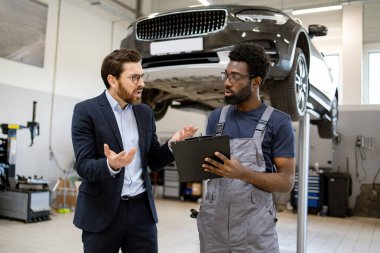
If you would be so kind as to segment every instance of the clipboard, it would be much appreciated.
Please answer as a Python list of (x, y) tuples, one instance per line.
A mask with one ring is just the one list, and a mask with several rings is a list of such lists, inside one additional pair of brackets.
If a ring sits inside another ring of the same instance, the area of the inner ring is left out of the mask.
[(201, 165), (205, 163), (204, 159), (207, 157), (221, 161), (213, 154), (217, 151), (223, 154), (230, 159), (230, 154), (229, 135), (223, 135), (221, 136), (202, 136), (189, 138), (183, 141), (173, 143), (173, 153), (179, 174), (180, 182), (184, 182), (201, 181), (207, 179), (216, 178), (220, 178), (221, 176), (209, 172), (205, 172)]

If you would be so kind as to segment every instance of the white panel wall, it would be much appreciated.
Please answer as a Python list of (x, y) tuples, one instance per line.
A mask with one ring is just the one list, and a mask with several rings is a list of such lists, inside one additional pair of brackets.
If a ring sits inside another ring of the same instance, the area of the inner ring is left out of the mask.
[(304, 27), (307, 29), (309, 25), (314, 24), (318, 24), (326, 26), (328, 30), (328, 34), (326, 36), (316, 37), (313, 38), (312, 41), (319, 51), (325, 54), (341, 53), (342, 35), (342, 10), (327, 12), (322, 15), (319, 13), (314, 13), (306, 15), (300, 15), (294, 16), (301, 20)]
[(56, 39), (55, 35), (56, 23), (56, 17), (57, 1), (42, 0), (41, 2), (49, 4), (48, 21), (46, 35), (46, 48), (45, 53), (44, 68), (37, 67), (20, 63), (2, 58), (0, 58), (0, 84), (12, 85), (13, 86), (42, 91), (51, 91), (52, 87), (51, 88), (52, 79), (54, 56), (54, 48)]
[(166, 116), (161, 120), (156, 122), (157, 131), (164, 133), (174, 133), (179, 129), (186, 125), (195, 125), (198, 129), (196, 135), (201, 135), (199, 134), (205, 135), (206, 133), (207, 118), (208, 114), (206, 113), (194, 112), (190, 111), (186, 111), (174, 109), (169, 108)]
[(92, 97), (100, 93), (105, 87), (100, 76), (100, 71), (102, 60), (111, 50), (111, 41), (112, 29), (111, 22), (93, 15), (89, 12), (77, 7), (71, 3), (66, 1), (62, 1), (58, 46), (56, 84), (55, 91), (57, 95), (61, 95), (83, 99)]
[(363, 33), (363, 39), (365, 44), (370, 43), (379, 43), (380, 41), (380, 10), (379, 12), (380, 6), (380, 1), (367, 1), (364, 5), (364, 11), (363, 9), (364, 14)]
[(345, 5), (343, 9), (343, 20), (342, 24), (343, 28), (342, 49), (342, 67), (343, 73), (342, 77), (343, 91), (342, 104), (353, 105), (360, 105), (362, 101), (362, 66), (363, 44), (363, 3), (357, 3), (350, 5)]
[[(352, 195), (349, 199), (350, 207), (355, 207), (356, 199), (361, 192), (360, 188), (362, 184), (373, 184), (376, 173), (380, 167), (380, 133), (379, 129), (380, 121), (380, 105), (364, 105), (360, 107), (347, 105), (340, 108), (340, 121), (338, 122), (338, 126), (342, 135), (342, 139), (341, 143), (334, 147), (333, 161), (334, 163), (335, 171), (346, 172), (350, 173), (352, 178)], [(373, 139), (373, 149), (362, 149), (361, 152), (355, 147), (356, 141), (358, 136), (369, 137)], [(379, 177), (377, 177), (376, 183), (379, 183)]]
[[(41, 135), (35, 138), (33, 147), (29, 147), (30, 141), (30, 135), (28, 130), (20, 130), (17, 134), (16, 174), (27, 176), (39, 175), (54, 182), (59, 177), (63, 177), (64, 173), (59, 169), (68, 170), (74, 158), (71, 140), (71, 119), (74, 105), (81, 100), (95, 96), (101, 93), (105, 88), (100, 76), (100, 69), (103, 58), (112, 50), (119, 47), (121, 39), (125, 36), (127, 21), (111, 22), (121, 18), (103, 15), (86, 1), (70, 0), (41, 0), (48, 5), (48, 17), (44, 69), (7, 60), (0, 58), (0, 123), (16, 124), (25, 125), (32, 118), (32, 101), (38, 101), (36, 119), (40, 124)], [(51, 154), (54, 154), (58, 164), (52, 158)], [(7, 136), (0, 133), (1, 139)]]

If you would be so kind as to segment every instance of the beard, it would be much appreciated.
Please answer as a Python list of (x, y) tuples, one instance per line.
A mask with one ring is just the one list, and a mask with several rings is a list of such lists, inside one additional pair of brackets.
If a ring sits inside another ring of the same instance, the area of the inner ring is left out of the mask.
[(134, 96), (133, 93), (136, 91), (141, 89), (142, 91), (142, 88), (135, 89), (132, 93), (130, 93), (121, 85), (119, 85), (119, 90), (118, 88), (117, 94), (122, 100), (129, 104), (136, 105), (141, 103), (141, 96), (139, 97)]
[(241, 89), (234, 94), (230, 96), (224, 96), (224, 100), (226, 104), (236, 105), (241, 103), (247, 101), (252, 94), (251, 85), (250, 87), (250, 82), (246, 82), (248, 83)]

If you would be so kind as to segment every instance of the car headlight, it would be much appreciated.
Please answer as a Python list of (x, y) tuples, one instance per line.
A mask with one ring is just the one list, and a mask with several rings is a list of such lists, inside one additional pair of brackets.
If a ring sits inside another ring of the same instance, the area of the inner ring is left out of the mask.
[(242, 21), (246, 22), (265, 23), (269, 23), (273, 24), (282, 25), (286, 23), (288, 21), (289, 17), (283, 14), (274, 12), (255, 10), (247, 10), (239, 13), (234, 16)]

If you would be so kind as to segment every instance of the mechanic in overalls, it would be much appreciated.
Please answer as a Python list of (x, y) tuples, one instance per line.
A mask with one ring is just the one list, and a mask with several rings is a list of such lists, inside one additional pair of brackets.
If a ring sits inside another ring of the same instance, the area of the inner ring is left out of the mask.
[(269, 69), (269, 63), (266, 53), (262, 47), (252, 43), (242, 43), (235, 46), (229, 55), (230, 60), (222, 76), (225, 88), (225, 101), (228, 105), (212, 112), (208, 120), (207, 135), (230, 135), (231, 159), (218, 152), (214, 154), (222, 160), (224, 164), (206, 157), (203, 166), (205, 170), (222, 176), (222, 178), (212, 179), (207, 182), (207, 194), (201, 206), (197, 219), (200, 241), (201, 253), (254, 253), (259, 252), (274, 253), (279, 252), (278, 240), (276, 230), (276, 212), (271, 192), (290, 192), (294, 186), (295, 163), (295, 141), (294, 132), (289, 115), (266, 105), (260, 98), (259, 89), (264, 82)]

